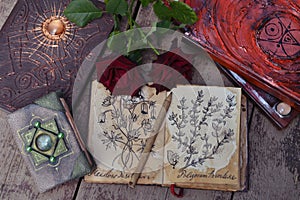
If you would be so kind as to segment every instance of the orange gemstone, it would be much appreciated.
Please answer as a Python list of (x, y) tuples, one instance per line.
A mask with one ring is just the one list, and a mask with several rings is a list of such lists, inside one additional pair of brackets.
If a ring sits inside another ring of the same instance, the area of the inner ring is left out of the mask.
[(65, 30), (65, 26), (63, 22), (59, 19), (54, 19), (56, 20), (52, 20), (49, 24), (47, 28), (48, 32), (52, 35), (61, 35)]

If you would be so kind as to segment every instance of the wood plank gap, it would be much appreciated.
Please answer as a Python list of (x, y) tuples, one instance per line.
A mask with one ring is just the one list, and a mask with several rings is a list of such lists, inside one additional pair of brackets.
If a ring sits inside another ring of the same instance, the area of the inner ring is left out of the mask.
[[(0, 185), (0, 198), (2, 198), (4, 197), (2, 195), (4, 194), (3, 191), (5, 184), (6, 183), (4, 183)], [(2, 196), (2, 197), (1, 197), (1, 196)]]
[[(250, 116), (248, 120), (248, 125), (247, 130), (248, 128), (248, 134), (251, 126), (251, 125), (253, 117), (254, 112), (256, 105), (253, 105), (253, 106), (250, 112), (250, 115), (247, 116)], [(249, 101), (248, 102), (249, 104)]]
[(164, 195), (164, 200), (167, 200), (169, 192), (169, 188), (166, 188), (165, 197)]
[[(10, 173), (11, 172), (7, 172), (5, 177), (2, 186), (1, 184), (0, 193), (0, 200), (1, 198), (5, 199), (5, 195), (4, 190), (3, 192), (5, 186)], [(14, 150), (12, 155), (11, 157), (12, 159), (9, 165), (8, 169), (11, 169), (11, 167), (13, 164), (13, 158), (15, 158), (16, 152), (16, 150)]]
[(139, 2), (141, 1), (137, 1), (136, 5), (135, 5), (132, 13), (132, 17), (135, 21), (136, 19), (136, 18), (140, 9), (140, 7), (142, 7), (141, 3)]
[(78, 182), (73, 196), (72, 200), (76, 200), (80, 187), (82, 182), (83, 178), (81, 177)]
[[(2, 194), (3, 190), (4, 187), (6, 182), (7, 182), (7, 179), (9, 175), (9, 171), (8, 174), (7, 172), (3, 183), (0, 190), (0, 194)], [(16, 151), (15, 149), (11, 157), (11, 158), (15, 158)], [(9, 165), (9, 168), (7, 169), (11, 169), (11, 167), (13, 163), (13, 161), (11, 161)]]
[(231, 195), (230, 200), (233, 200), (235, 192), (231, 192)]

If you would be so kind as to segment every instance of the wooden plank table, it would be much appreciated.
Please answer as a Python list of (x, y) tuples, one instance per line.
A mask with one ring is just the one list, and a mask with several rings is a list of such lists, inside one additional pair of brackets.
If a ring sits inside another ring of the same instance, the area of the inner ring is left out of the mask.
[[(300, 148), (300, 115), (284, 130), (278, 130), (258, 107), (249, 102), (248, 106), (249, 146), (249, 188), (247, 192), (227, 192), (185, 189), (183, 199), (238, 199), (283, 199), (296, 200), (300, 199), (300, 156), (299, 152)], [(134, 189), (129, 189), (127, 185), (92, 184), (86, 183), (81, 179), (71, 181), (42, 194), (38, 192), (27, 168), (14, 142), (6, 120), (7, 113), (0, 110), (0, 155), (1, 159), (0, 166), (0, 199), (23, 199), (85, 199), (102, 199), (100, 200), (113, 199), (123, 200), (130, 199), (156, 199), (160, 200), (167, 199), (177, 199), (169, 193), (169, 189), (158, 186), (138, 186)], [(16, 0), (0, 0), (0, 29), (15, 4)], [(137, 20), (142, 25), (147, 26), (151, 25), (153, 18), (153, 13), (151, 9), (140, 8), (137, 16)]]

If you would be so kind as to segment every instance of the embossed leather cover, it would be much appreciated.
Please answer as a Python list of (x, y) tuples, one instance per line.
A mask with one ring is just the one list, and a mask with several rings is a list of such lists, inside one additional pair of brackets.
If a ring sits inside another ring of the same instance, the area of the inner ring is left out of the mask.
[(184, 0), (197, 12), (199, 19), (197, 23), (191, 27), (191, 38), (199, 42), (212, 56), (215, 60), (219, 62), (257, 86), (261, 88), (283, 101), (289, 103), (300, 111), (300, 11), (300, 0), (273, 0), (275, 1), (210, 0), (212, 1)]
[[(31, 0), (18, 1), (10, 16), (4, 25), (0, 33), (0, 107), (9, 111), (13, 111), (33, 102), (33, 100), (53, 91), (61, 90), (66, 100), (70, 105), (73, 84), (79, 67), (84, 59), (94, 47), (106, 38), (110, 32), (113, 25), (111, 17), (104, 14), (101, 19), (97, 19), (83, 28), (80, 28), (66, 20), (62, 12), (70, 0), (43, 0), (39, 1)], [(64, 20), (66, 31), (58, 38), (54, 39), (50, 39), (48, 34), (43, 31), (44, 24), (51, 16), (58, 17)], [(95, 1), (96, 6), (103, 8), (104, 4)]]
[[(50, 94), (36, 101), (36, 104), (31, 104), (12, 113), (7, 117), (16, 143), (29, 170), (34, 178), (40, 192), (43, 192), (52, 188), (57, 185), (65, 182), (69, 180), (84, 176), (90, 172), (92, 167), (82, 150), (75, 135), (71, 125), (63, 110), (63, 108), (58, 98), (55, 93), (50, 93)], [(41, 140), (44, 137), (52, 138), (48, 140), (50, 146), (41, 146)]]

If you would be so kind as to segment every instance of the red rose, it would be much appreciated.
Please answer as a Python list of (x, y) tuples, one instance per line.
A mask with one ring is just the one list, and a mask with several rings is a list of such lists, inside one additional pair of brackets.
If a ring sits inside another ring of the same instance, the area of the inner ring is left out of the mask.
[[(189, 83), (192, 79), (194, 71), (194, 68), (192, 64), (185, 59), (179, 55), (179, 51), (175, 51), (174, 53), (172, 52), (167, 52), (165, 53), (160, 55), (156, 61), (153, 62), (156, 64), (162, 64), (166, 66), (167, 67), (157, 66), (154, 65), (152, 70), (152, 74), (154, 85), (156, 88), (158, 92), (165, 90), (169, 90), (176, 86), (178, 84), (185, 84)], [(188, 58), (192, 55), (183, 55), (187, 58)]]
[[(128, 59), (124, 56), (120, 56), (115, 60), (112, 63), (111, 60), (107, 60), (102, 62), (97, 62), (96, 65), (98, 81), (102, 83), (106, 88), (110, 90), (112, 94), (118, 95), (125, 94), (131, 94), (136, 90), (135, 86), (140, 83), (141, 84), (142, 80), (140, 75), (135, 72), (137, 71), (133, 69), (136, 67), (136, 64)], [(107, 67), (108, 63), (110, 65)]]
[[(124, 56), (121, 56), (112, 62), (110, 61), (105, 61), (96, 63), (97, 73), (99, 81), (115, 95), (135, 95), (139, 88), (147, 83), (137, 68), (137, 64), (131, 61)], [(154, 88), (155, 86), (158, 92), (171, 89), (177, 85), (175, 84), (186, 84), (190, 82), (193, 76), (194, 67), (187, 60), (180, 56), (176, 53), (170, 52), (166, 52), (168, 53), (161, 54), (156, 61), (153, 62), (152, 70), (149, 74), (149, 76), (152, 80)], [(111, 62), (108, 67), (107, 66), (109, 62)]]

